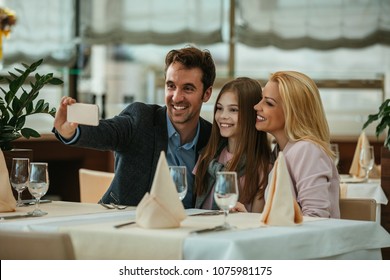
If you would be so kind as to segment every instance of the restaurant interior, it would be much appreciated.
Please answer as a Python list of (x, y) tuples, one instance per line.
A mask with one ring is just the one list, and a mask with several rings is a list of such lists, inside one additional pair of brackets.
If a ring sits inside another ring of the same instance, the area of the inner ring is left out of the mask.
[[(44, 59), (39, 71), (52, 73), (63, 81), (62, 86), (48, 85), (39, 93), (52, 107), (57, 107), (62, 96), (71, 96), (79, 102), (99, 105), (100, 119), (110, 118), (118, 114), (130, 103), (137, 102), (164, 104), (164, 55), (170, 50), (192, 44), (210, 51), (216, 63), (217, 75), (212, 97), (202, 108), (202, 116), (212, 122), (215, 97), (224, 83), (236, 77), (246, 76), (257, 79), (264, 86), (271, 73), (280, 70), (293, 70), (303, 72), (315, 80), (320, 92), (331, 134), (331, 142), (339, 146), (339, 156), (338, 169), (340, 174), (348, 174), (354, 157), (359, 138), (369, 115), (377, 112), (380, 105), (390, 97), (390, 0), (335, 0), (329, 1), (307, 0), (182, 0), (161, 1), (154, 0), (0, 0), (0, 6), (14, 10), (17, 21), (7, 36), (2, 34), (1, 46), (2, 51), (0, 76), (6, 77), (23, 63), (30, 64), (40, 59)], [(112, 152), (78, 148), (62, 144), (52, 135), (53, 117), (44, 113), (28, 117), (26, 124), (40, 133), (40, 137), (27, 139), (22, 137), (14, 141), (13, 147), (17, 149), (32, 149), (32, 160), (47, 162), (49, 167), (50, 186), (44, 199), (55, 201), (82, 202), (81, 196), (79, 171), (85, 169), (114, 173), (114, 156)], [(376, 135), (376, 124), (372, 124), (363, 130), (375, 152), (375, 164), (382, 167), (376, 178), (385, 196), (386, 204), (378, 202), (380, 224), (390, 233), (390, 206), (387, 201), (390, 196), (390, 169), (383, 169), (384, 162), (390, 162), (390, 158), (383, 159), (385, 134)], [(390, 248), (382, 248), (382, 258), (390, 259)], [(26, 190), (23, 194), (24, 199), (32, 198)]]

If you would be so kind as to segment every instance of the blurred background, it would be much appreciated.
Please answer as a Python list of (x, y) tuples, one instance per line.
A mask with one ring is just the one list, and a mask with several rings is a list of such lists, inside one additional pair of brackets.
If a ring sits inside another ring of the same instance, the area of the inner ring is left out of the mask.
[[(349, 165), (356, 143), (368, 114), (375, 113), (382, 102), (390, 96), (390, 0), (169, 0), (0, 0), (0, 5), (16, 12), (17, 22), (8, 38), (3, 38), (3, 54), (1, 75), (5, 75), (21, 62), (30, 63), (43, 57), (44, 65), (40, 71), (50, 71), (65, 81), (62, 87), (46, 87), (42, 95), (53, 107), (57, 107), (62, 96), (69, 95), (81, 102), (99, 104), (101, 119), (117, 115), (127, 104), (136, 101), (162, 104), (164, 99), (164, 57), (169, 50), (191, 44), (211, 51), (217, 65), (217, 78), (212, 99), (203, 107), (202, 115), (211, 121), (214, 101), (222, 84), (235, 77), (246, 76), (259, 79), (264, 86), (271, 72), (279, 70), (297, 70), (305, 73), (315, 80), (320, 90), (331, 131), (332, 141), (340, 143), (341, 167), (345, 171)], [(66, 166), (75, 170), (89, 165), (101, 170), (112, 170), (112, 165), (93, 165), (87, 157), (96, 158), (96, 155), (84, 155), (82, 159), (69, 165), (70, 151), (62, 145), (59, 149), (68, 153), (64, 158), (56, 157), (42, 158), (58, 164), (58, 170)], [(43, 134), (50, 134), (54, 119), (45, 115), (28, 119), (29, 125)], [(376, 142), (374, 124), (365, 131)]]

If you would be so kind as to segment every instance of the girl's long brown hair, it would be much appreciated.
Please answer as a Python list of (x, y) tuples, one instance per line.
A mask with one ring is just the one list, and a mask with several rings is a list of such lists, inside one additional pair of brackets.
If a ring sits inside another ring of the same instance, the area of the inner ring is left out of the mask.
[[(253, 79), (245, 77), (239, 77), (225, 84), (218, 95), (214, 108), (214, 117), (216, 110), (218, 101), (223, 94), (228, 91), (233, 92), (237, 95), (239, 111), (238, 116), (238, 134), (234, 154), (232, 159), (226, 167), (226, 171), (238, 171), (237, 169), (241, 160), (245, 160), (245, 166), (244, 170), (245, 182), (239, 197), (239, 201), (244, 204), (252, 202), (255, 196), (262, 197), (266, 186), (270, 160), (270, 148), (266, 133), (261, 131), (257, 131), (255, 127), (256, 117), (256, 113), (253, 107), (262, 99), (262, 89), (260, 83)], [(218, 126), (214, 118), (213, 121), (211, 135), (208, 143), (201, 154), (195, 177), (195, 190), (197, 195), (201, 195), (207, 191), (207, 182), (208, 178), (207, 173), (207, 169), (210, 163), (216, 156), (217, 150), (220, 142), (225, 138), (221, 136)]]

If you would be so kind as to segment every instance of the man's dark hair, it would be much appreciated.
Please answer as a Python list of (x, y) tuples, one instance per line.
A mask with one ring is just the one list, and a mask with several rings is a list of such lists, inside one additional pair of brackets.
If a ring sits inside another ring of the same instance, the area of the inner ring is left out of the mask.
[(168, 68), (172, 63), (178, 62), (184, 65), (187, 69), (200, 68), (203, 74), (202, 79), (203, 87), (203, 91), (207, 90), (211, 86), (213, 85), (215, 80), (216, 74), (216, 70), (214, 62), (212, 56), (208, 50), (201, 50), (193, 46), (189, 46), (181, 49), (171, 50), (167, 55), (165, 61), (165, 75)]

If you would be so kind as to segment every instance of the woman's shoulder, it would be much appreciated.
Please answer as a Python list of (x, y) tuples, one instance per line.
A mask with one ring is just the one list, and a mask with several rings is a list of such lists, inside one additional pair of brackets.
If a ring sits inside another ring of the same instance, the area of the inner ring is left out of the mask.
[(286, 146), (285, 151), (285, 155), (291, 155), (303, 157), (309, 156), (308, 155), (317, 157), (320, 155), (325, 153), (319, 145), (314, 143), (314, 142), (306, 140), (302, 140), (294, 142), (289, 142)]
[(317, 172), (320, 170), (330, 170), (330, 166), (332, 163), (332, 161), (322, 148), (318, 145), (313, 142), (305, 140), (294, 142), (285, 154), (286, 161), (290, 171), (296, 179), (297, 178), (307, 175), (308, 176), (313, 173), (313, 169)]

